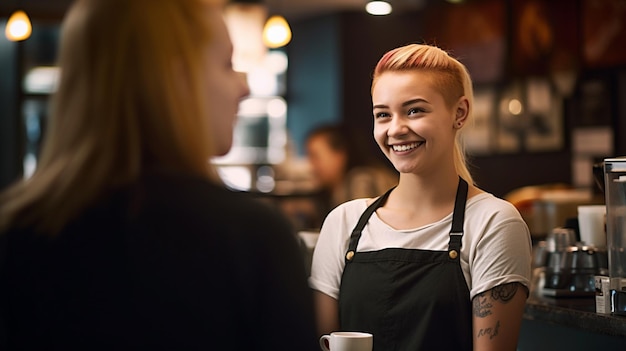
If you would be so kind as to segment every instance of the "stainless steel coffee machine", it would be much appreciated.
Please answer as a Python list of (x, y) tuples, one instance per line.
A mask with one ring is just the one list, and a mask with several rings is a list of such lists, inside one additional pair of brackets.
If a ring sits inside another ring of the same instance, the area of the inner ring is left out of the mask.
[(626, 315), (626, 157), (610, 158), (604, 160), (604, 190), (607, 209), (606, 220), (608, 261), (609, 275), (609, 285), (611, 300), (611, 314)]

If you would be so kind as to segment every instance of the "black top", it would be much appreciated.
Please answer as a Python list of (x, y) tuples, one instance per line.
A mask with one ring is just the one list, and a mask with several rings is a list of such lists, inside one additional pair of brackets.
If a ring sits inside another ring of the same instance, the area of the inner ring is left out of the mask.
[(125, 350), (317, 350), (311, 294), (306, 282), (304, 262), (289, 223), (277, 212), (241, 193), (235, 193), (198, 178), (176, 175), (152, 175), (142, 178), (137, 184), (114, 193), (83, 213), (56, 238), (36, 234), (29, 230), (13, 230), (6, 233), (6, 255), (0, 280), (0, 306), (5, 326), (8, 350)]

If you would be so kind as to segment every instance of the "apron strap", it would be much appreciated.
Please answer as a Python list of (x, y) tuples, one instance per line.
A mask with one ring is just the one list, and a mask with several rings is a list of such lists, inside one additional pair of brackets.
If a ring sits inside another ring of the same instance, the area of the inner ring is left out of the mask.
[(465, 211), (468, 189), (468, 184), (463, 178), (459, 177), (459, 182), (456, 195), (455, 204), (452, 221), (452, 227), (449, 235), (450, 237), (448, 248), (450, 258), (454, 260), (458, 257), (462, 244), (463, 228)]
[[(459, 177), (459, 183), (457, 189), (453, 214), (452, 225), (450, 233), (450, 238), (448, 248), (450, 258), (454, 260), (458, 257), (462, 243), (464, 216), (468, 190), (468, 184), (463, 178)], [(372, 215), (386, 200), (391, 192), (396, 187), (393, 187), (368, 206), (368, 207), (361, 216), (357, 224), (351, 234), (347, 252), (345, 256), (346, 263), (350, 262), (354, 256), (362, 231)]]
[(361, 233), (368, 221), (371, 216), (375, 211), (379, 207), (385, 202), (391, 192), (395, 187), (395, 185), (371, 204), (368, 207), (361, 216), (357, 224), (353, 230), (351, 234), (349, 243), (348, 250), (345, 257), (346, 262), (350, 262), (353, 257), (361, 235)]

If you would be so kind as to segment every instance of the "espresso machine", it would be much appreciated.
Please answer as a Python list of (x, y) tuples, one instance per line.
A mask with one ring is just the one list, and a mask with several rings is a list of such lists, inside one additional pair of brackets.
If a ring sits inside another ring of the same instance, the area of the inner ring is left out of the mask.
[(609, 281), (609, 288), (611, 308), (611, 314), (626, 316), (626, 157), (620, 157), (618, 158), (608, 158), (604, 160), (604, 190), (607, 209), (606, 218), (607, 242)]

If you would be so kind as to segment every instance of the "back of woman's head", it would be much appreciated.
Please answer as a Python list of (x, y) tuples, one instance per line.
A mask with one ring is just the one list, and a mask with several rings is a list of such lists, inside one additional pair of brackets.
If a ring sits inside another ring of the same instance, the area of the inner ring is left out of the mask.
[[(449, 108), (453, 107), (461, 97), (467, 98), (469, 106), (467, 121), (471, 123), (473, 108), (473, 90), (471, 78), (465, 66), (445, 51), (435, 46), (420, 44), (411, 44), (388, 51), (383, 56), (375, 67), (372, 84), (373, 89), (379, 77), (386, 72), (409, 71), (418, 71), (428, 73), (432, 83), (433, 88), (439, 91)], [(466, 165), (466, 159), (463, 149), (460, 133), (457, 133), (454, 158), (455, 167), (460, 176), (471, 183), (473, 179)]]
[(114, 159), (120, 177), (125, 172), (136, 172), (138, 167), (147, 166), (184, 168), (198, 172), (206, 171), (207, 160), (211, 153), (207, 128), (202, 97), (202, 65), (208, 40), (210, 35), (200, 0), (79, 0), (70, 11), (64, 25), (60, 51), (61, 83), (55, 98), (47, 151), (53, 156), (79, 146), (97, 148), (100, 156)]
[(18, 217), (23, 222), (32, 219), (41, 223), (41, 227), (51, 231), (57, 230), (82, 208), (110, 189), (136, 180), (145, 168), (172, 170), (217, 178), (208, 160), (213, 154), (207, 106), (203, 94), (206, 90), (207, 75), (204, 71), (207, 49), (212, 34), (206, 16), (207, 6), (214, 5), (216, 11), (221, 10), (220, 0), (77, 0), (69, 11), (63, 25), (58, 62), (61, 72), (59, 87), (52, 100), (51, 120), (44, 139), (41, 160), (31, 179), (15, 186), (6, 192), (4, 199), (10, 200), (10, 205), (0, 207), (0, 228)]

